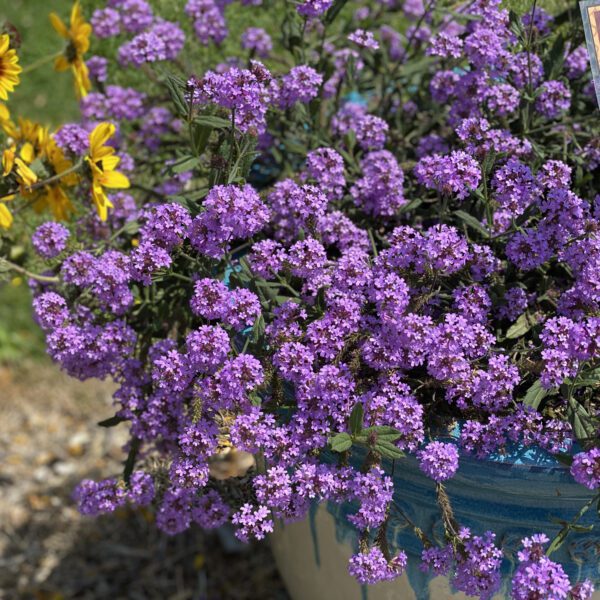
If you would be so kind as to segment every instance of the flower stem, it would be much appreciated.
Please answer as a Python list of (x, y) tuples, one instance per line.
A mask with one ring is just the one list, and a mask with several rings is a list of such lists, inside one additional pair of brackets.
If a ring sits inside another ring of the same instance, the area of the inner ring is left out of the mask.
[(24, 67), (21, 72), (21, 75), (28, 73), (53, 61), (64, 53), (62, 50), (52, 55), (45, 56)]
[(41, 282), (52, 283), (57, 283), (61, 280), (56, 276), (46, 276), (33, 273), (22, 267), (4, 258), (0, 258), (0, 266), (9, 270), (15, 271), (30, 278), (34, 279)]
[[(76, 172), (80, 170), (83, 164), (83, 158), (76, 163), (76, 164), (62, 172), (54, 175), (42, 181), (39, 181), (30, 186), (25, 188), (28, 193), (39, 189), (56, 182), (68, 175)], [(0, 200), (13, 195), (19, 192), (20, 188), (9, 191), (9, 192), (0, 197)]]

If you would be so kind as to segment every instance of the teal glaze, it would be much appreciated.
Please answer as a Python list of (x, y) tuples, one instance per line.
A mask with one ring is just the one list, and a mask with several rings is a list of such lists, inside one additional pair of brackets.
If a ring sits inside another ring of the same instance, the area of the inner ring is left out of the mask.
[[(455, 477), (447, 482), (446, 487), (457, 520), (477, 534), (490, 530), (494, 531), (505, 553), (503, 564), (503, 592), (507, 593), (509, 582), (516, 565), (516, 556), (522, 537), (543, 531), (552, 539), (562, 527), (551, 519), (572, 520), (593, 493), (573, 481), (568, 468), (542, 450), (514, 446), (509, 453), (482, 461), (461, 455), (460, 467)], [(420, 471), (415, 457), (408, 457), (395, 463), (394, 476), (394, 501), (415, 524), (422, 528), (428, 537), (440, 544), (444, 544), (444, 530), (436, 500), (435, 484)], [(570, 534), (563, 546), (552, 555), (552, 559), (561, 563), (570, 577), (578, 579), (589, 578), (598, 586), (600, 582), (600, 531), (595, 528), (589, 532)], [(431, 576), (419, 569), (422, 546), (412, 532), (411, 528), (396, 511), (392, 511), (388, 531), (388, 540), (391, 551), (403, 549), (408, 557), (407, 576), (418, 600), (429, 600), (428, 586)], [(355, 551), (359, 548), (357, 532), (344, 518), (357, 508), (350, 503), (339, 505), (328, 503), (327, 510), (334, 517), (338, 544), (351, 544)], [(592, 525), (598, 518), (593, 507), (580, 519), (580, 525)], [(313, 535), (316, 560), (319, 552), (317, 537)], [(315, 512), (311, 511), (310, 516), (313, 533)], [(391, 464), (385, 464), (386, 473), (391, 473)], [(368, 591), (363, 591), (363, 598), (368, 598)]]

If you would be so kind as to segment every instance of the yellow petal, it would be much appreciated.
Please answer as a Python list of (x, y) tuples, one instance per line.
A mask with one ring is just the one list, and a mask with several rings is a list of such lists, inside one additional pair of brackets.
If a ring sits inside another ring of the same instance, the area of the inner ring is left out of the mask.
[(112, 208), (113, 206), (108, 197), (100, 185), (93, 184), (92, 189), (92, 197), (97, 209), (99, 217), (102, 221), (106, 221), (108, 214), (108, 208)]
[(25, 162), (30, 163), (34, 161), (35, 155), (35, 151), (31, 143), (27, 142), (22, 147), (20, 152), (20, 156)]
[(76, 26), (81, 19), (81, 14), (79, 0), (76, 0), (72, 8), (70, 19), (71, 27), (72, 27)]
[(9, 110), (6, 105), (2, 104), (0, 104), (0, 121), (8, 121), (10, 118), (10, 114)]
[(68, 30), (66, 26), (62, 20), (56, 13), (52, 12), (49, 16), (50, 21), (53, 27), (58, 34), (65, 39), (69, 39), (69, 34)]
[(4, 34), (0, 36), (0, 55), (4, 55), (7, 51), (9, 47), (10, 39), (8, 34)]
[(110, 171), (114, 171), (118, 165), (121, 160), (119, 156), (113, 155), (102, 159), (101, 162), (101, 170), (104, 172)]
[(16, 158), (15, 160), (16, 170), (20, 180), (26, 187), (30, 187), (32, 185), (37, 182), (38, 178), (36, 174), (24, 163), (22, 159)]
[(99, 180), (103, 187), (112, 188), (125, 189), (130, 187), (130, 183), (128, 178), (123, 173), (116, 171), (110, 171), (102, 174)]
[(5, 149), (2, 156), (3, 175), (6, 176), (12, 171), (14, 164), (15, 157), (15, 153), (13, 149)]
[(11, 213), (4, 203), (0, 203), (0, 227), (6, 229), (10, 228), (13, 222), (13, 217)]
[(115, 132), (115, 127), (113, 123), (104, 122), (96, 126), (90, 135), (90, 154), (92, 158), (95, 158), (100, 149)]
[(68, 69), (69, 69), (70, 65), (69, 61), (67, 59), (64, 55), (60, 55), (62, 56), (57, 57), (54, 64), (54, 69), (58, 72), (62, 72)]

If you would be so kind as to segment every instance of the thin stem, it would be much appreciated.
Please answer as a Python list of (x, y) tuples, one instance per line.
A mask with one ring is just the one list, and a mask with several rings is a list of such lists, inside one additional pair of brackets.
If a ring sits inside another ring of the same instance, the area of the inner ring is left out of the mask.
[(25, 276), (36, 280), (41, 282), (52, 283), (57, 283), (60, 281), (59, 277), (53, 276), (46, 276), (33, 273), (22, 267), (4, 258), (0, 258), (0, 266), (7, 268), (9, 270), (15, 271)]
[(53, 61), (64, 53), (62, 50), (55, 54), (42, 57), (30, 64), (24, 67), (21, 72), (21, 76), (32, 71)]
[[(49, 178), (42, 181), (38, 181), (30, 186), (25, 188), (27, 192), (31, 192), (42, 188), (46, 186), (56, 182), (68, 175), (79, 171), (83, 164), (83, 160), (80, 160), (74, 165), (70, 168)], [(11, 196), (19, 192), (20, 188), (14, 189), (0, 197), (0, 200), (7, 197)]]

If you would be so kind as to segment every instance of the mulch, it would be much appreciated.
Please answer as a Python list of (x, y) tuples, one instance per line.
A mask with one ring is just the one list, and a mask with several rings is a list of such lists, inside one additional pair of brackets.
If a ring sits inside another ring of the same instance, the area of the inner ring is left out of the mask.
[(118, 474), (122, 468), (123, 453), (121, 447), (128, 437), (124, 426), (108, 429), (95, 426), (98, 421), (111, 415), (111, 385), (95, 381), (81, 383), (68, 378), (51, 365), (44, 363), (9, 368), (0, 366), (0, 599), (65, 600), (69, 599), (202, 600), (288, 600), (267, 542), (243, 546), (226, 527), (208, 534), (197, 528), (171, 538), (158, 532), (148, 511), (125, 509), (97, 518), (82, 517), (77, 511), (71, 498), (73, 488), (82, 478), (103, 478)]

